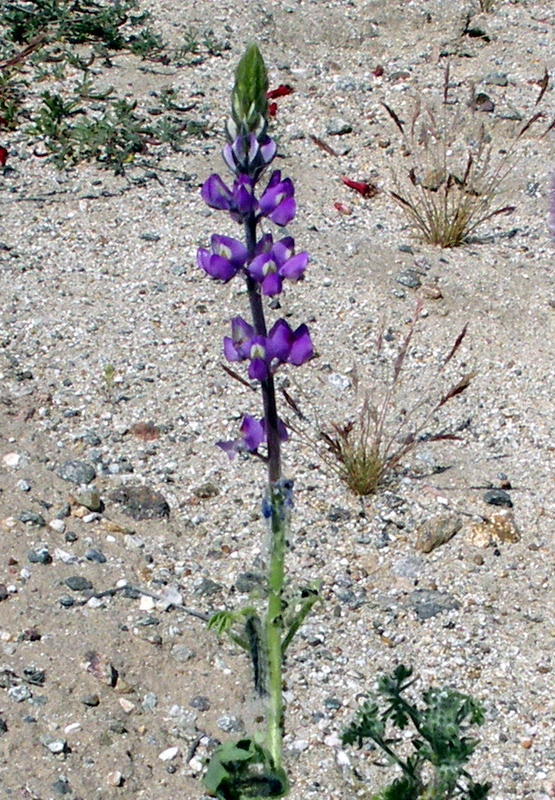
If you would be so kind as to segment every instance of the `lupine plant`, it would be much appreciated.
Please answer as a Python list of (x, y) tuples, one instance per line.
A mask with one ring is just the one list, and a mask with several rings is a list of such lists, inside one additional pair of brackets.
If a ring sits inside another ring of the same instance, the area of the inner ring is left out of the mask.
[(224, 338), (223, 351), (228, 363), (247, 362), (247, 377), (261, 388), (263, 417), (244, 416), (237, 439), (217, 443), (232, 459), (238, 454), (252, 454), (267, 464), (268, 488), (261, 507), (270, 527), (267, 588), (267, 607), (262, 619), (252, 606), (239, 612), (221, 611), (214, 615), (208, 624), (219, 633), (226, 632), (250, 654), (253, 663), (255, 687), (259, 695), (266, 698), (266, 734), (262, 738), (247, 735), (219, 746), (213, 753), (203, 782), (210, 793), (225, 800), (238, 800), (249, 797), (281, 797), (288, 793), (288, 781), (282, 762), (283, 721), (282, 668), (284, 653), (291, 639), (318, 598), (316, 591), (304, 590), (296, 604), (286, 604), (284, 596), (284, 564), (293, 482), (282, 476), (281, 445), (287, 438), (287, 429), (278, 415), (274, 374), (283, 365), (301, 366), (314, 355), (308, 327), (303, 323), (294, 329), (282, 318), (267, 326), (264, 299), (279, 295), (285, 282), (300, 279), (309, 261), (307, 252), (296, 252), (294, 240), (289, 236), (278, 238), (264, 229), (269, 222), (281, 229), (295, 217), (294, 183), (277, 169), (265, 175), (276, 154), (277, 144), (268, 134), (267, 72), (258, 48), (252, 43), (238, 65), (231, 103), (231, 115), (226, 124), (227, 139), (222, 156), (233, 177), (231, 186), (215, 173), (202, 185), (202, 198), (212, 208), (225, 211), (243, 228), (243, 240), (213, 233), (209, 248), (200, 248), (197, 257), (199, 267), (216, 281), (225, 283), (238, 278), (246, 281), (251, 320), (236, 315), (231, 321), (231, 335)]

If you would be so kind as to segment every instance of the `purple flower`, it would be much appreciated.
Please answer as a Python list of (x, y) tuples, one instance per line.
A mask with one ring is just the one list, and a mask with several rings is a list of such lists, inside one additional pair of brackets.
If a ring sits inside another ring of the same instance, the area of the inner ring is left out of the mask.
[(281, 293), (282, 287), (282, 282), (284, 278), (295, 281), (302, 275), (308, 262), (308, 254), (304, 251), (294, 255), (294, 240), (290, 237), (286, 237), (273, 244), (271, 235), (269, 241), (264, 237), (258, 244), (261, 251), (250, 263), (247, 268), (249, 273), (254, 280), (261, 284), (263, 294), (271, 296)]
[(276, 155), (277, 146), (273, 139), (266, 135), (260, 141), (251, 132), (248, 136), (238, 135), (233, 142), (225, 145), (222, 152), (224, 160), (231, 171), (237, 175), (247, 175), (255, 182)]
[[(222, 441), (216, 443), (226, 453), (232, 461), (236, 454), (246, 452), (256, 453), (259, 446), (267, 440), (266, 427), (266, 423), (265, 419), (257, 420), (247, 414), (243, 419), (240, 429), (242, 436), (235, 440)], [(286, 441), (288, 437), (286, 426), (281, 419), (278, 419), (278, 434), (280, 441)]]
[(255, 333), (254, 328), (241, 317), (235, 317), (232, 321), (232, 337), (224, 337), (224, 355), (228, 361), (238, 361), (249, 360), (248, 377), (260, 381), (265, 381), (270, 373), (274, 372), (280, 364), (286, 362), (296, 365), (301, 365), (313, 355), (313, 349), (307, 326), (303, 324), (294, 331), (284, 319), (279, 319), (270, 330), (268, 336), (263, 336)]
[(259, 204), (261, 215), (268, 217), (271, 221), (280, 226), (284, 226), (294, 218), (296, 207), (294, 197), (294, 187), (292, 181), (288, 178), (282, 181), (280, 170), (275, 170), (272, 174), (267, 186), (260, 199)]
[(246, 215), (257, 209), (257, 202), (254, 196), (252, 180), (246, 175), (241, 175), (235, 180), (231, 191), (217, 174), (212, 174), (204, 183), (201, 190), (201, 195), (206, 204), (215, 209), (230, 211), (232, 218), (239, 222), (243, 222)]
[(241, 242), (230, 237), (213, 234), (211, 238), (212, 252), (204, 248), (200, 248), (197, 252), (197, 264), (213, 278), (228, 281), (243, 267), (247, 259), (247, 250)]

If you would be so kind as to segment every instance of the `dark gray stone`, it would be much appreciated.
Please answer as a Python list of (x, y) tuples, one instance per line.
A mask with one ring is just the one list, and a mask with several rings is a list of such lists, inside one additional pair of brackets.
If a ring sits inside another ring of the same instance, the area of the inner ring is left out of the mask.
[(421, 286), (421, 281), (419, 276), (416, 270), (408, 268), (410, 269), (401, 270), (396, 277), (396, 282), (408, 288), (417, 288)]
[(445, 611), (456, 609), (460, 608), (460, 602), (453, 596), (444, 592), (423, 589), (413, 591), (409, 596), (408, 600), (410, 607), (415, 609), (418, 620), (425, 620)]
[(161, 493), (143, 485), (122, 485), (112, 493), (111, 498), (114, 502), (121, 504), (123, 512), (137, 520), (145, 520), (159, 518), (167, 518), (170, 514), (170, 508), (165, 498)]
[(98, 563), (106, 563), (106, 557), (99, 549), (92, 547), (85, 552), (85, 556), (87, 560), (92, 561)]
[(52, 558), (50, 554), (46, 545), (38, 548), (29, 550), (28, 553), (28, 559), (30, 563), (35, 563), (48, 564), (52, 563)]
[(18, 515), (18, 519), (23, 523), (36, 525), (40, 527), (43, 527), (47, 524), (41, 514), (32, 510), (22, 510)]
[(68, 578), (64, 581), (67, 587), (73, 591), (83, 591), (92, 590), (93, 586), (92, 582), (83, 576), (76, 575)]
[(265, 584), (266, 578), (264, 574), (251, 571), (246, 571), (239, 574), (235, 583), (236, 590), (241, 593), (250, 593), (252, 590)]
[(190, 700), (189, 705), (194, 708), (200, 711), (207, 711), (211, 708), (211, 704), (208, 697), (201, 695), (197, 695)]
[(327, 515), (327, 519), (332, 522), (345, 521), (349, 520), (351, 517), (351, 513), (347, 510), (337, 506), (332, 506), (329, 511)]
[(222, 589), (222, 585), (208, 578), (204, 578), (199, 586), (195, 589), (194, 594), (198, 596), (206, 596), (214, 594), (220, 591)]
[(96, 472), (93, 466), (87, 462), (76, 460), (69, 460), (62, 463), (57, 472), (58, 476), (63, 479), (79, 485), (83, 484), (87, 484), (93, 481), (96, 477)]
[(485, 492), (483, 496), (483, 501), (488, 504), (512, 508), (513, 504), (509, 494), (505, 491), (501, 489), (490, 489)]

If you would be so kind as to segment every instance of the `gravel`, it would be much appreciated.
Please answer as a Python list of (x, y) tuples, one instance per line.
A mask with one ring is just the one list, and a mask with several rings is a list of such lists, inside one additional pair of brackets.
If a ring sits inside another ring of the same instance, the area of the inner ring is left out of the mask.
[[(286, 231), (312, 257), (304, 280), (287, 289), (275, 314), (309, 325), (319, 358), (300, 368), (278, 373), (279, 381), (310, 421), (346, 423), (355, 417), (366, 389), (379, 400), (384, 359), (393, 361), (419, 298), (424, 308), (407, 357), (398, 411), (418, 403), (464, 324), (469, 330), (452, 364), (452, 379), (477, 371), (469, 389), (446, 406), (424, 433), (457, 429), (458, 440), (423, 441), (415, 456), (404, 459), (396, 482), (362, 504), (317, 456), (307, 439), (293, 435), (284, 449), (285, 473), (296, 480), (288, 569), (291, 587), (320, 583), (322, 597), (287, 651), (285, 748), (293, 799), (355, 800), (392, 778), (373, 750), (342, 751), (339, 735), (381, 672), (412, 663), (423, 687), (445, 684), (474, 695), (487, 709), (472, 774), (493, 781), (492, 800), (545, 800), (555, 793), (554, 606), (553, 490), (555, 287), (548, 225), (552, 139), (530, 130), (515, 146), (502, 200), (517, 205), (512, 217), (495, 216), (478, 229), (469, 246), (446, 251), (422, 244), (387, 195), (392, 172), (406, 163), (397, 129), (379, 102), (384, 100), (408, 123), (415, 95), (441, 98), (446, 61), (462, 109), (469, 96), (461, 81), (486, 90), (496, 109), (482, 117), (498, 123), (492, 158), (508, 146), (515, 108), (530, 116), (555, 44), (555, 29), (543, 2), (501, 3), (476, 19), (490, 40), (463, 35), (467, 4), (369, 4), (344, 0), (236, 5), (200, 0), (179, 9), (151, 0), (156, 30), (178, 47), (190, 23), (231, 41), (231, 49), (194, 67), (142, 62), (121, 53), (99, 79), (151, 107), (154, 92), (170, 87), (210, 125), (207, 138), (188, 138), (182, 152), (152, 145), (117, 177), (93, 164), (58, 171), (16, 132), (0, 132), (10, 160), (0, 178), (3, 212), (0, 230), (0, 488), (0, 731), (7, 756), (0, 778), (1, 795), (55, 796), (161, 800), (203, 796), (200, 775), (215, 741), (262, 726), (263, 709), (254, 695), (248, 661), (238, 646), (207, 631), (204, 619), (217, 610), (240, 607), (260, 591), (266, 534), (260, 504), (266, 478), (256, 459), (229, 461), (213, 442), (235, 437), (243, 413), (260, 414), (258, 396), (222, 371), (221, 340), (233, 315), (249, 313), (240, 281), (218, 286), (197, 270), (194, 253), (214, 232), (239, 235), (234, 223), (203, 205), (198, 188), (211, 171), (224, 171), (219, 154), (233, 68), (247, 40), (257, 39), (269, 64), (271, 85), (291, 84), (295, 92), (276, 101), (281, 170), (295, 180), (298, 214)], [(340, 181), (342, 175), (378, 184), (381, 194), (364, 199)], [(45, 672), (41, 688), (24, 678), (30, 668)], [(546, 122), (555, 116), (552, 88), (545, 92)], [(310, 137), (329, 142), (334, 157)], [(105, 379), (107, 364), (115, 368), (110, 386)], [(381, 332), (383, 359), (374, 355)]]

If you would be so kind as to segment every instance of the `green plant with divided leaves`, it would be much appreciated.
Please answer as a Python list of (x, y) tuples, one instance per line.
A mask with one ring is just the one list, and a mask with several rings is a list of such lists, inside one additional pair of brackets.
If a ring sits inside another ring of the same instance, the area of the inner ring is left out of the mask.
[[(479, 744), (477, 739), (469, 735), (473, 726), (483, 724), (484, 716), (481, 705), (470, 697), (450, 688), (429, 688), (423, 692), (421, 704), (406, 700), (406, 692), (416, 681), (412, 676), (412, 669), (399, 664), (391, 675), (382, 675), (378, 681), (377, 695), (359, 708), (350, 724), (342, 733), (342, 744), (361, 747), (366, 740), (370, 740), (384, 752), (390, 762), (396, 765), (401, 774), (386, 787), (373, 794), (371, 800), (483, 800), (489, 793), (492, 784), (475, 782), (467, 770), (466, 765)], [(412, 727), (413, 733), (408, 741), (411, 752), (407, 753), (407, 733)], [(400, 738), (397, 731), (404, 732)]]

